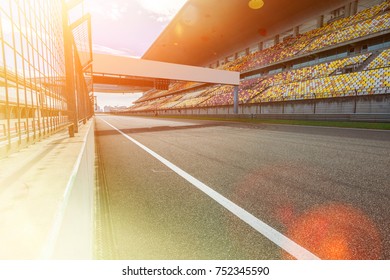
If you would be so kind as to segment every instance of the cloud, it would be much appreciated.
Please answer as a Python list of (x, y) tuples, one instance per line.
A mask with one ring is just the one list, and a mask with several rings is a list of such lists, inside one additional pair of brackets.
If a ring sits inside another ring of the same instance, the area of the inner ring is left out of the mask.
[(141, 13), (145, 12), (154, 19), (160, 22), (167, 22), (171, 20), (185, 3), (188, 0), (134, 0), (130, 1), (126, 0), (85, 0), (85, 6), (90, 13), (100, 18), (107, 19), (114, 21), (118, 21), (125, 17), (130, 12), (134, 12), (133, 9), (138, 5), (141, 9), (136, 12)]
[(134, 104), (134, 101), (138, 100), (143, 94), (141, 93), (124, 93), (120, 94), (116, 93), (103, 93), (95, 92), (95, 96), (97, 96), (97, 100), (98, 106), (99, 106), (103, 109), (104, 106), (113, 106), (111, 107), (120, 106), (130, 106)]
[(123, 18), (126, 13), (127, 15), (128, 9), (128, 3), (125, 2), (127, 1), (118, 1), (110, 0), (112, 1), (98, 0), (87, 0), (86, 2), (86, 6), (89, 12), (93, 15), (95, 15), (104, 19), (108, 19), (113, 21), (117, 21)]
[(160, 1), (152, 0), (136, 0), (142, 8), (146, 10), (147, 13), (151, 16), (157, 21), (162, 22), (167, 22), (171, 20), (176, 14), (183, 5), (185, 4), (186, 0), (158, 0)]
[(107, 54), (122, 56), (130, 57), (135, 58), (140, 58), (139, 56), (135, 56), (131, 55), (130, 56), (131, 50), (127, 49), (115, 49), (97, 44), (93, 44), (92, 48), (94, 53)]

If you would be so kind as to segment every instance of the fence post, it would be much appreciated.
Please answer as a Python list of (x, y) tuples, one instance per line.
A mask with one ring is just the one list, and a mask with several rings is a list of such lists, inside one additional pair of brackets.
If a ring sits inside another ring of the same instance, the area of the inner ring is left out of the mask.
[(77, 134), (78, 130), (78, 115), (76, 102), (75, 77), (75, 72), (74, 74), (75, 69), (74, 60), (73, 39), (70, 28), (68, 22), (68, 8), (66, 5), (65, 1), (63, 1), (63, 16), (62, 14), (63, 20), (63, 25), (64, 47), (65, 66), (66, 76), (66, 85), (67, 101), (68, 113), (69, 121), (74, 124), (74, 130)]

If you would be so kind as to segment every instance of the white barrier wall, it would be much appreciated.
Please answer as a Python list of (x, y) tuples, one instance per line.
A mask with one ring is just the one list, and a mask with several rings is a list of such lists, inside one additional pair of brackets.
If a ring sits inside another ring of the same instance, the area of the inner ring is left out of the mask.
[(53, 250), (52, 255), (48, 258), (59, 259), (70, 259), (74, 260), (85, 259), (93, 259), (93, 240), (94, 218), (95, 165), (94, 123), (91, 119), (88, 125), (87, 132), (84, 138), (81, 150), (74, 167), (72, 174), (69, 174), (69, 180), (62, 204), (57, 217), (60, 221), (58, 228), (57, 236), (52, 237), (56, 240), (53, 243)]

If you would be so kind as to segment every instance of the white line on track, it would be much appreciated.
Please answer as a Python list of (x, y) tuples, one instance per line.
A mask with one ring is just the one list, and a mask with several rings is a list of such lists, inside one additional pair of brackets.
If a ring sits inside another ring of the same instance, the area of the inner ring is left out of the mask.
[(299, 245), (281, 233), (274, 229), (245, 210), (203, 183), (186, 172), (150, 149), (134, 139), (103, 119), (99, 118), (101, 120), (124, 136), (126, 138), (138, 146), (165, 165), (173, 171), (210, 197), (239, 218), (284, 250), (299, 260), (319, 260), (319, 258), (315, 255)]

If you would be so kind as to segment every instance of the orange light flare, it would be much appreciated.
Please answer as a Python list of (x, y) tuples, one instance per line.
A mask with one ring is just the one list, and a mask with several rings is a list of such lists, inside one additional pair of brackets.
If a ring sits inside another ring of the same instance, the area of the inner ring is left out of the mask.
[(256, 10), (262, 8), (264, 5), (264, 1), (262, 0), (251, 0), (248, 2), (248, 6), (252, 9)]
[[(377, 259), (381, 259), (381, 239), (376, 226), (363, 212), (351, 206), (342, 204), (330, 203), (332, 204), (321, 205), (313, 208), (296, 219), (290, 226), (287, 231), (287, 236), (320, 258), (330, 260)], [(292, 259), (294, 258), (286, 252), (283, 256), (287, 259)]]
[[(318, 201), (313, 200), (314, 206), (307, 206), (307, 202), (302, 202), (302, 195), (293, 188), (297, 185), (302, 185), (304, 190), (307, 186), (304, 177), (296, 177), (304, 170), (312, 174), (316, 173), (311, 166), (295, 166), (283, 163), (276, 163), (261, 167), (253, 170), (245, 176), (230, 190), (228, 198), (280, 232), (322, 259), (338, 260), (345, 259), (381, 259), (383, 247), (379, 232), (374, 222), (362, 211), (352, 206), (339, 203), (330, 203), (322, 204)], [(253, 243), (248, 243), (247, 236), (242, 232), (238, 231), (236, 225), (237, 219), (228, 213), (227, 226), (227, 233), (232, 243), (251, 252), (248, 258), (262, 258), (262, 252), (258, 252), (253, 247)], [(280, 248), (280, 259), (295, 259), (290, 255)]]

